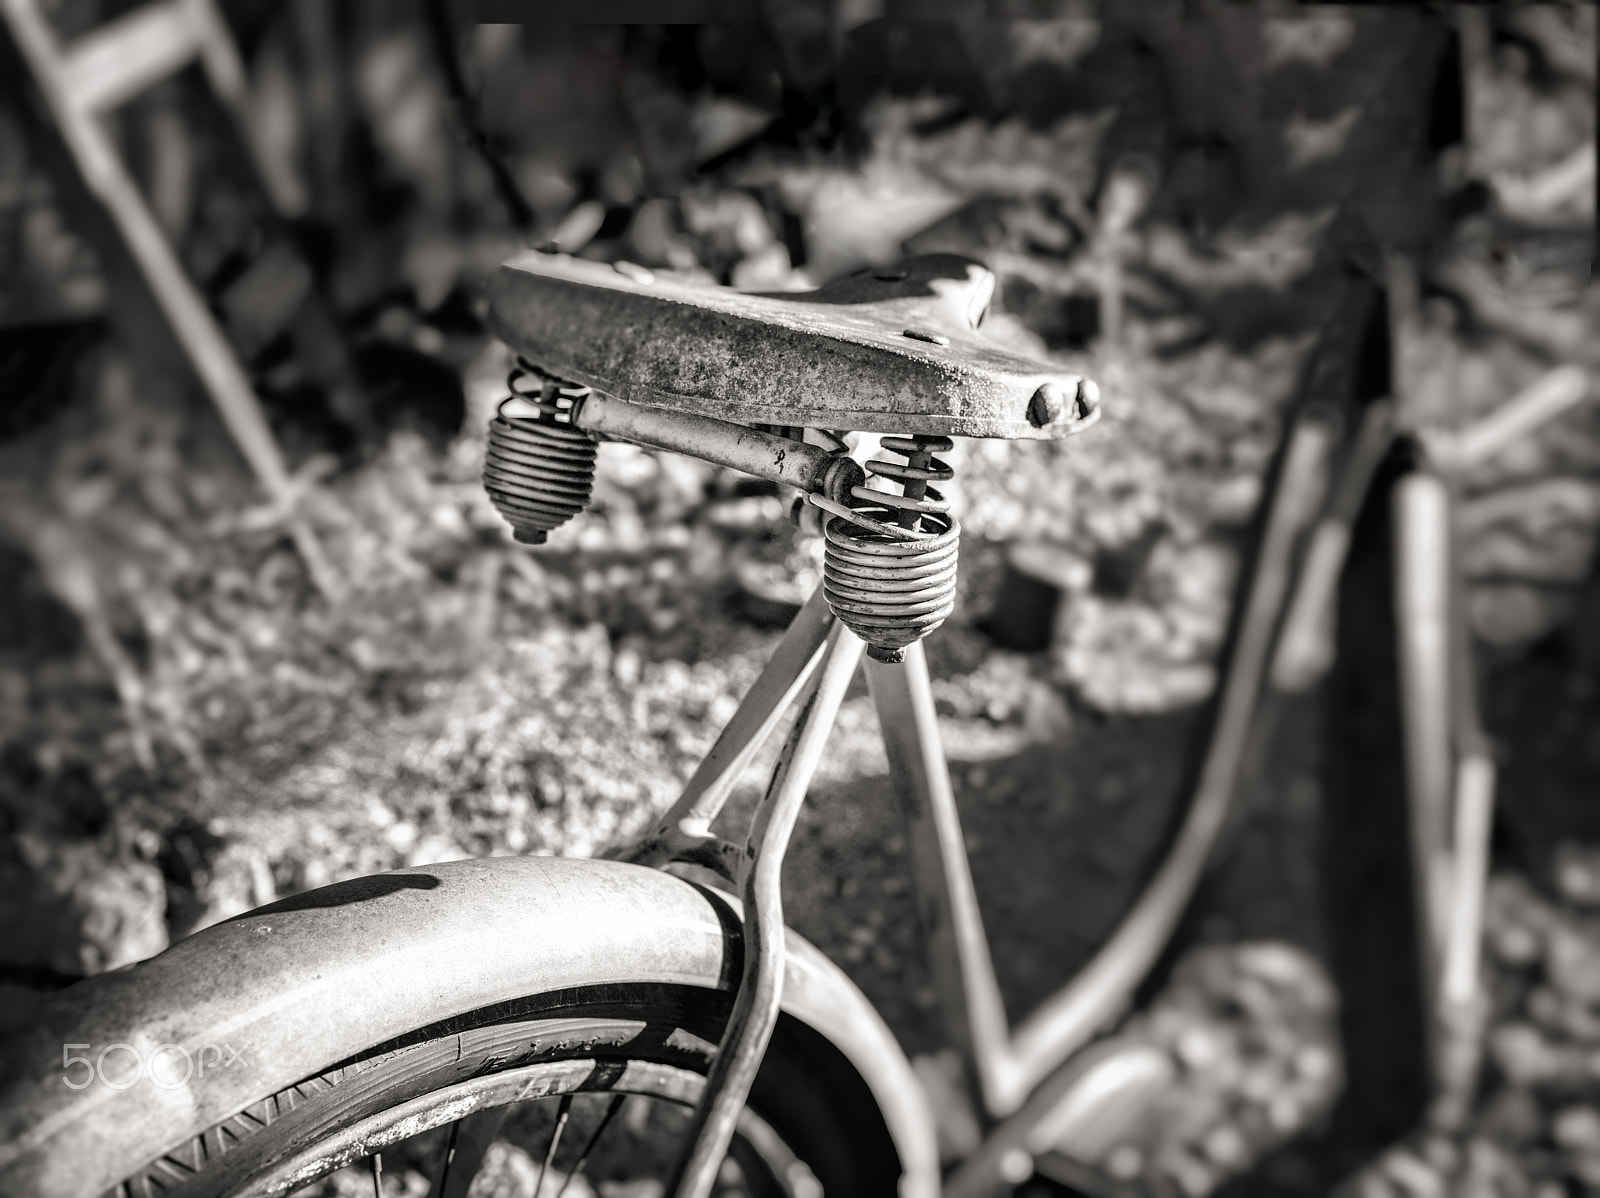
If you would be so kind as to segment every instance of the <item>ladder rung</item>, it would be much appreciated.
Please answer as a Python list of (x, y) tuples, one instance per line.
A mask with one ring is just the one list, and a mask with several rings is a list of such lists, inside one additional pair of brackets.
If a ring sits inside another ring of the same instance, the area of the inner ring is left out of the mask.
[(70, 102), (87, 111), (102, 111), (117, 106), (154, 83), (174, 73), (192, 61), (201, 48), (201, 33), (182, 0), (167, 0), (137, 10), (86, 35), (69, 48), (63, 57), (61, 82)]

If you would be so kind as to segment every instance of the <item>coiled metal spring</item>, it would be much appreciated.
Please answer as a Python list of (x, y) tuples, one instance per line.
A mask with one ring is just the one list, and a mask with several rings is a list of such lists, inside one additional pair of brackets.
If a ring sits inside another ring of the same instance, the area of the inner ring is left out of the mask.
[(506, 382), (511, 393), (501, 404), (490, 424), (483, 483), (498, 512), (512, 525), (514, 539), (525, 544), (543, 544), (551, 531), (582, 511), (589, 503), (595, 472), (597, 441), (591, 434), (571, 425), (573, 409), (590, 389), (556, 380), (520, 357)]
[(930, 482), (946, 482), (954, 476), (950, 466), (933, 454), (950, 451), (954, 444), (943, 436), (883, 437), (880, 447), (908, 459), (903, 463), (876, 457), (865, 464), (867, 473), (901, 483), (901, 495), (862, 485), (851, 488), (849, 506), (814, 494), (806, 498), (824, 511), (824, 592), (837, 619), (868, 643), (867, 653), (878, 661), (902, 662), (905, 648), (935, 630), (953, 610), (960, 526), (949, 514), (949, 504)]

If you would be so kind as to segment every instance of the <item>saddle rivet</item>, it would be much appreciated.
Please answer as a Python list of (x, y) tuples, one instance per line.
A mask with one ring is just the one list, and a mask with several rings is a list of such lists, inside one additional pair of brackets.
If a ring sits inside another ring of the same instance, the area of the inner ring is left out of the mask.
[(1081, 421), (1087, 419), (1095, 413), (1099, 405), (1099, 387), (1094, 381), (1085, 378), (1078, 381), (1075, 397), (1075, 418)]
[(1029, 422), (1036, 427), (1042, 428), (1052, 423), (1059, 417), (1065, 406), (1065, 397), (1060, 387), (1055, 382), (1047, 382), (1039, 387), (1030, 399), (1027, 411)]

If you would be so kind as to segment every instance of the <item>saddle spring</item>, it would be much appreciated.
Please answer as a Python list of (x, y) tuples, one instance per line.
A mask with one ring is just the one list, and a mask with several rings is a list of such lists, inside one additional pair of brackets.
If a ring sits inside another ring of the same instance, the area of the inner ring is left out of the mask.
[(598, 441), (591, 434), (572, 425), (572, 411), (591, 389), (553, 378), (520, 356), (507, 379), (508, 394), (490, 424), (482, 482), (497, 510), (512, 525), (514, 540), (527, 544), (544, 544), (550, 531), (567, 522), (589, 504), (595, 473)]
[(908, 437), (883, 437), (880, 448), (906, 458), (905, 463), (878, 457), (865, 463), (866, 472), (901, 484), (900, 495), (863, 485), (850, 488), (848, 505), (813, 494), (807, 500), (824, 511), (824, 593), (836, 617), (868, 644), (867, 655), (884, 662), (902, 662), (905, 648), (934, 631), (954, 609), (960, 525), (949, 515), (949, 502), (929, 483), (950, 481), (954, 471), (934, 454), (949, 452), (954, 445), (948, 437), (919, 434)]

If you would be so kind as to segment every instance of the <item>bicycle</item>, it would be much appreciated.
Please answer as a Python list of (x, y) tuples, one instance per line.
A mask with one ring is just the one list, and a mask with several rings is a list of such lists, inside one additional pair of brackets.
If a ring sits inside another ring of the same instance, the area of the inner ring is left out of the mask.
[[(428, 1131), (441, 1138), (433, 1195), (464, 1195), (514, 1106), (549, 1124), (538, 1189), (570, 1132), (562, 1193), (610, 1135), (668, 1177), (664, 1192), (701, 1198), (729, 1179), (758, 1195), (990, 1194), (1072, 1137), (1057, 1117), (1047, 1144), (1036, 1130), (1073, 1097), (1132, 1102), (1149, 1083), (1094, 1043), (1165, 952), (1225, 828), (1257, 712), (1281, 646), (1285, 610), (1316, 612), (1331, 579), (1324, 561), (1321, 598), (1290, 597), (1303, 544), (1323, 505), (1316, 480), (1349, 425), (1364, 427), (1322, 520), (1349, 521), (1391, 439), (1379, 405), (1357, 422), (1357, 365), (1378, 289), (1357, 277), (1314, 353), (1267, 487), (1187, 812), (1154, 877), (1091, 964), (1013, 1032), (1007, 1025), (972, 889), (921, 642), (952, 611), (959, 530), (938, 490), (950, 436), (1067, 437), (1099, 420), (1098, 388), (1084, 373), (999, 351), (977, 333), (994, 281), (978, 262), (942, 254), (859, 273), (811, 293), (753, 296), (536, 250), (509, 261), (490, 285), (490, 326), (520, 357), (489, 435), (485, 482), (518, 541), (538, 544), (586, 504), (600, 437), (682, 452), (800, 491), (797, 513), (826, 538), (825, 575), (675, 805), (617, 860), (499, 858), (400, 870), (304, 892), (202, 931), (146, 963), (76, 985), (44, 1006), (38, 1026), (7, 1044), (0, 1188), (11, 1194), (286, 1194), (360, 1160)], [(784, 928), (778, 868), (835, 713), (859, 665), (878, 708), (946, 1019), (989, 1125), (979, 1149), (944, 1176), (929, 1114), (908, 1062), (880, 1017), (833, 963)], [(734, 782), (794, 711), (771, 782), (742, 844), (711, 832)], [(1431, 641), (1416, 659), (1413, 714), (1436, 702), (1443, 659)], [(906, 461), (852, 456), (842, 430), (885, 434), (880, 446)], [(664, 871), (679, 861), (711, 870), (743, 899)], [(1080, 1186), (1116, 1190), (1091, 1164), (1059, 1159)], [(637, 1146), (654, 1134), (681, 1144), (671, 1159)], [(1435, 753), (1437, 720), (1413, 738)]]

